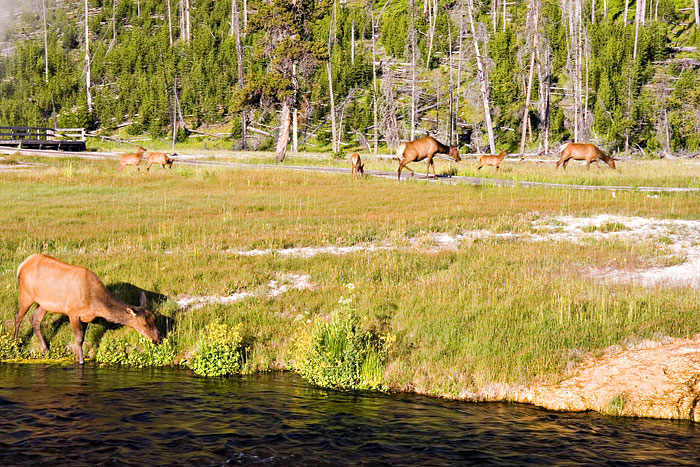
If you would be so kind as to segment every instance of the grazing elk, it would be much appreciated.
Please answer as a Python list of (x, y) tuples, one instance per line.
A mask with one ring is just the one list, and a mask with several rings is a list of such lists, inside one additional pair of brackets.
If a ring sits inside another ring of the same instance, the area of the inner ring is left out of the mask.
[(136, 153), (127, 154), (120, 156), (119, 161), (119, 169), (120, 173), (127, 165), (132, 165), (138, 170), (140, 170), (139, 165), (142, 159), (142, 155), (147, 150), (144, 148), (139, 146), (139, 147)]
[[(149, 152), (146, 157), (147, 163), (148, 161), (147, 167), (147, 171), (149, 170), (151, 165), (155, 164), (159, 164), (164, 169), (166, 164), (172, 169), (173, 159), (165, 153), (155, 152)], [(172, 155), (173, 156), (177, 155), (174, 152)]]
[(488, 165), (494, 166), (497, 173), (500, 167), (500, 164), (504, 158), (509, 154), (503, 149), (498, 155), (480, 155), (478, 158), (478, 165), (477, 170), (480, 170), (483, 166)]
[(599, 159), (607, 163), (611, 169), (615, 169), (616, 168), (613, 157), (610, 156), (602, 151), (594, 145), (589, 143), (566, 143), (561, 148), (561, 155), (560, 159), (556, 164), (556, 169), (561, 165), (565, 170), (567, 164), (570, 159), (579, 160), (585, 160), (587, 163), (587, 168), (590, 169), (590, 163)]
[(445, 146), (430, 136), (426, 136), (417, 140), (401, 143), (397, 150), (397, 155), (399, 159), (398, 178), (400, 181), (401, 172), (404, 167), (413, 175), (414, 171), (407, 166), (408, 163), (419, 161), (427, 158), (427, 163), (426, 178), (428, 178), (430, 168), (432, 165), (434, 176), (436, 176), (433, 159), (433, 157), (436, 153), (445, 154), (451, 156), (456, 162), (461, 160), (456, 147), (452, 146)]
[(353, 178), (355, 178), (359, 175), (364, 175), (364, 165), (361, 161), (360, 155), (354, 152), (351, 156), (352, 174)]
[(40, 328), (42, 320), (47, 312), (67, 315), (75, 337), (77, 359), (81, 365), (84, 361), (82, 348), (85, 325), (98, 317), (131, 327), (156, 344), (160, 344), (162, 340), (161, 335), (155, 324), (155, 316), (146, 309), (146, 296), (143, 291), (140, 296), (140, 305), (136, 307), (123, 302), (116, 298), (93, 272), (83, 267), (71, 265), (39, 253), (28, 256), (19, 267), (17, 273), (19, 284), (19, 304), (14, 323), (14, 338), (17, 339), (20, 324), (27, 311), (34, 303), (38, 304), (30, 320), (44, 354), (48, 349)]

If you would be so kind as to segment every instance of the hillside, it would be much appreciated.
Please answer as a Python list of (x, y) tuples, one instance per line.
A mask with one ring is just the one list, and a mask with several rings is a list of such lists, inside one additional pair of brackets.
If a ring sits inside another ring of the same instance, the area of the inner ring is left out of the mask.
[[(653, 3), (538, 1), (515, 5), (494, 1), (374, 2), (370, 7), (360, 1), (274, 1), (208, 2), (136, 0), (86, 3), (70, 0), (44, 0), (46, 11), (9, 4), (0, 21), (0, 125), (84, 126), (97, 134), (185, 139), (196, 129), (223, 128), (233, 145), (284, 152), (284, 148), (342, 151), (354, 146), (371, 150), (428, 133), (470, 151), (504, 148), (515, 153), (521, 144), (525, 105), (530, 91), (524, 144), (527, 150), (547, 149), (564, 140), (595, 141), (607, 150), (659, 155), (696, 152), (700, 147), (700, 95), (697, 24), (692, 4), (669, 0)], [(85, 20), (87, 15), (89, 57), (86, 61)]]

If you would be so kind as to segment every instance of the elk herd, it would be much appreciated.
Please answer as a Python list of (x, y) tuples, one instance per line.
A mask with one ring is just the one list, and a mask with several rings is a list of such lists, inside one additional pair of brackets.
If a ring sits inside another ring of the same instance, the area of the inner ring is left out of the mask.
[[(432, 166), (434, 178), (436, 176), (433, 159), (436, 154), (446, 154), (456, 162), (461, 160), (456, 146), (446, 146), (429, 135), (416, 140), (402, 143), (398, 146), (396, 154), (399, 162), (397, 177), (400, 181), (402, 169), (410, 171), (412, 176), (416, 172), (408, 167), (409, 163), (426, 160), (426, 178), (429, 178), (429, 171)], [(565, 171), (567, 163), (571, 160), (580, 160), (586, 162), (586, 166), (589, 170), (591, 162), (603, 161), (612, 169), (616, 168), (614, 158), (604, 152), (594, 145), (589, 143), (564, 143), (560, 149), (560, 158), (556, 163), (556, 169), (561, 165)], [(482, 154), (477, 156), (477, 170), (488, 165), (493, 166), (495, 171), (499, 171), (501, 162), (509, 155), (504, 148), (498, 155)], [(361, 162), (359, 154), (355, 153), (351, 157), (351, 166), (353, 178), (364, 174), (364, 166)]]
[[(19, 304), (14, 320), (14, 339), (18, 338), (20, 324), (24, 316), (33, 305), (37, 305), (29, 320), (42, 352), (46, 352), (48, 348), (41, 330), (41, 324), (47, 312), (67, 316), (74, 334), (77, 360), (82, 364), (84, 360), (82, 347), (86, 324), (98, 317), (133, 328), (155, 344), (161, 344), (162, 338), (155, 321), (155, 316), (146, 308), (147, 302), (145, 293), (141, 292), (139, 306), (134, 306), (126, 303), (114, 296), (94, 273), (86, 268), (65, 263), (54, 258), (38, 253), (29, 256), (21, 263), (17, 271), (19, 286)], [(399, 181), (403, 167), (415, 174), (408, 166), (409, 163), (427, 160), (426, 178), (432, 166), (435, 177), (434, 154), (446, 154), (456, 162), (461, 160), (456, 147), (442, 144), (432, 137), (426, 136), (417, 140), (402, 143), (398, 146), (397, 155), (399, 160), (398, 175)], [(615, 169), (614, 159), (592, 144), (566, 143), (560, 148), (560, 158), (555, 165), (557, 169), (560, 165), (565, 169), (570, 159), (585, 161), (588, 168), (592, 162), (600, 160), (608, 164), (610, 168)], [(501, 163), (508, 154), (503, 150), (497, 155), (484, 154), (477, 156), (477, 171), (488, 164), (498, 173)], [(138, 170), (145, 151), (144, 147), (139, 147), (137, 152), (123, 155), (119, 159), (119, 171), (130, 165)], [(158, 152), (151, 152), (146, 155), (147, 172), (153, 164), (172, 167), (174, 153), (170, 155)], [(364, 166), (359, 154), (353, 153), (350, 159), (353, 178), (364, 175)]]

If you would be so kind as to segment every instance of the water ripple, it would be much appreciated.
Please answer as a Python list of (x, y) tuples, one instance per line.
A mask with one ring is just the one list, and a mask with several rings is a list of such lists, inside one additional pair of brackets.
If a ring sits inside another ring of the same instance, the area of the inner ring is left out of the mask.
[(0, 465), (72, 464), (77, 465), (315, 465), (526, 465), (696, 465), (700, 433), (688, 422), (612, 418), (589, 413), (554, 413), (519, 404), (477, 404), (442, 401), (418, 396), (344, 393), (315, 389), (291, 374), (273, 374), (226, 379), (195, 378), (188, 371), (85, 367), (61, 367), (0, 364)]

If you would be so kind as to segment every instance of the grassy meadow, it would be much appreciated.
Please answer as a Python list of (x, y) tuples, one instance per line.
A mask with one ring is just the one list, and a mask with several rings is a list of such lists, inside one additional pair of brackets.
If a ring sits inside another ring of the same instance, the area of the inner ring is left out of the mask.
[[(694, 335), (700, 328), (696, 291), (685, 288), (651, 289), (606, 283), (605, 278), (588, 279), (582, 272), (587, 267), (650, 266), (668, 261), (666, 248), (646, 242), (599, 241), (582, 244), (489, 239), (462, 241), (455, 250), (435, 249), (429, 234), (485, 229), (497, 232), (528, 232), (533, 220), (549, 216), (610, 214), (687, 219), (698, 219), (698, 193), (659, 194), (656, 198), (637, 192), (600, 193), (591, 191), (458, 186), (400, 182), (370, 178), (354, 181), (348, 176), (273, 170), (194, 168), (176, 164), (173, 169), (116, 173), (116, 162), (69, 159), (36, 159), (14, 155), (15, 161), (37, 161), (47, 165), (23, 171), (0, 172), (0, 335), (11, 334), (17, 303), (16, 267), (30, 254), (40, 252), (92, 269), (120, 298), (137, 304), (139, 287), (153, 293), (149, 304), (172, 347), (176, 362), (189, 359), (201, 343), (203, 328), (212, 323), (224, 323), (238, 330), (245, 353), (243, 372), (292, 368), (298, 337), (312, 320), (328, 320), (342, 297), (353, 297), (349, 305), (360, 318), (362, 328), (391, 338), (381, 376), (381, 387), (452, 397), (497, 383), (523, 384), (536, 378), (554, 378), (586, 352), (647, 338)], [(264, 290), (271, 281), (286, 282), (291, 274), (308, 275), (313, 289), (291, 289), (274, 297), (261, 292), (231, 304), (210, 304), (198, 309), (179, 309), (177, 297), (223, 295)], [(86, 357), (92, 358), (107, 341), (118, 338), (137, 347), (141, 339), (136, 331), (101, 321), (88, 325), (84, 347)], [(67, 318), (49, 314), (42, 325), (53, 359), (67, 358), (73, 338)], [(295, 247), (384, 245), (389, 248), (305, 257), (279, 254), (240, 255), (239, 250), (276, 250)], [(645, 169), (622, 164), (618, 184), (672, 183), (659, 169), (664, 161)], [(21, 349), (23, 358), (40, 358), (39, 349), (27, 316), (21, 326)], [(611, 171), (570, 167), (565, 176), (608, 183)], [(695, 184), (696, 174), (671, 162), (679, 187)], [(503, 173), (515, 177), (522, 166), (506, 164)], [(552, 181), (545, 170), (534, 175)], [(357, 288), (349, 295), (348, 282)]]

